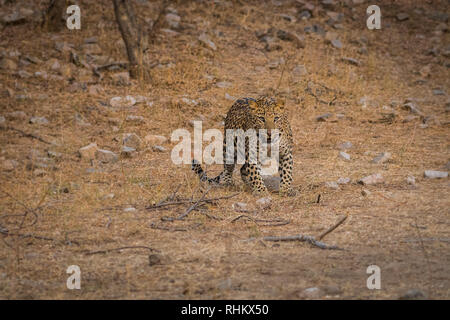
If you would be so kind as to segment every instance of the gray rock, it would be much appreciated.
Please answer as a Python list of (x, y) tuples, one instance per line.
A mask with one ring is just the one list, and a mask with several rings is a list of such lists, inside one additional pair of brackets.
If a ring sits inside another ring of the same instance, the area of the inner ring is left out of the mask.
[(269, 197), (263, 197), (265, 198), (261, 198), (256, 201), (256, 205), (261, 209), (265, 209), (269, 207), (270, 207), (271, 203), (271, 198)]
[(32, 117), (29, 122), (32, 124), (44, 125), (49, 123), (49, 121), (44, 117)]
[(133, 157), (136, 152), (136, 149), (127, 146), (123, 146), (121, 150), (121, 155), (126, 158), (129, 158)]
[(327, 188), (334, 189), (339, 189), (339, 186), (337, 182), (333, 181), (328, 181), (330, 182), (326, 182), (325, 185)]
[(406, 13), (399, 13), (396, 15), (396, 19), (399, 21), (404, 21), (409, 19), (409, 15)]
[(123, 211), (126, 212), (135, 212), (138, 210), (136, 208), (132, 207), (127, 207), (126, 209), (125, 207)]
[(63, 158), (62, 157), (62, 153), (57, 152), (52, 150), (48, 150), (47, 153), (50, 158), (59, 159)]
[(365, 196), (370, 196), (371, 194), (371, 192), (369, 190), (365, 189), (364, 188), (361, 192), (362, 195)]
[(165, 19), (170, 28), (174, 29), (178, 29), (180, 27), (180, 23), (181, 17), (176, 14), (172, 13), (168, 13), (167, 15), (166, 13)]
[(110, 105), (115, 108), (127, 108), (132, 106), (136, 104), (136, 99), (133, 97), (128, 95), (128, 96), (123, 97), (117, 96), (119, 97), (114, 97), (110, 99)]
[(142, 142), (141, 138), (137, 135), (134, 133), (127, 133), (123, 135), (122, 143), (124, 146), (132, 148), (136, 150), (139, 150), (141, 146)]
[(281, 180), (281, 178), (277, 176), (269, 176), (264, 175), (262, 178), (268, 190), (272, 192), (278, 192)]
[(433, 95), (445, 95), (445, 92), (443, 90), (439, 89), (433, 89)]
[(380, 173), (376, 173), (365, 177), (359, 180), (358, 183), (365, 185), (379, 184), (380, 183), (384, 182), (384, 178), (383, 177)]
[(158, 152), (165, 152), (166, 150), (167, 149), (162, 146), (156, 145), (155, 144), (152, 148), (153, 151)]
[(417, 103), (412, 102), (408, 102), (403, 105), (403, 108), (411, 112), (411, 113), (421, 115), (422, 113), (416, 104)]
[(340, 59), (342, 60), (342, 61), (352, 65), (359, 66), (361, 65), (360, 61), (354, 58), (348, 57), (344, 57)]
[(415, 185), (415, 177), (413, 176), (408, 176), (406, 180), (407, 184), (411, 185)]
[(376, 156), (372, 161), (372, 163), (378, 164), (379, 163), (383, 163), (391, 159), (392, 154), (388, 152), (384, 152)]
[(325, 113), (327, 114), (323, 114), (317, 117), (316, 116), (316, 121), (321, 122), (327, 121), (325, 120), (329, 118), (333, 115), (329, 113)]
[(79, 156), (83, 159), (87, 160), (91, 160), (95, 158), (96, 151), (98, 150), (97, 144), (96, 143), (92, 143), (79, 149), (78, 152)]
[(351, 180), (352, 179), (345, 177), (347, 178), (339, 178), (337, 181), (338, 184), (348, 184)]
[(343, 46), (342, 42), (338, 39), (334, 39), (329, 42), (331, 43), (333, 47), (340, 49), (344, 48), (343, 47)]
[(140, 124), (145, 123), (145, 118), (141, 116), (133, 115), (129, 115), (126, 117), (126, 121), (132, 123), (136, 124)]
[(246, 212), (248, 211), (248, 207), (247, 203), (239, 202), (235, 202), (237, 203), (233, 203), (232, 206), (233, 209), (238, 212)]
[(342, 150), (346, 150), (352, 148), (353, 146), (353, 144), (351, 142), (347, 141), (345, 142), (344, 142), (338, 145), (338, 149)]
[(447, 178), (448, 176), (448, 172), (441, 171), (429, 170), (425, 170), (424, 175), (424, 177), (432, 179), (441, 178)]
[(345, 160), (349, 161), (351, 158), (351, 156), (347, 153), (343, 151), (340, 151), (339, 153), (339, 157)]
[(425, 293), (420, 290), (416, 289), (411, 289), (399, 297), (400, 300), (420, 300), (427, 299), (427, 297)]
[(217, 50), (217, 48), (214, 42), (210, 40), (206, 33), (202, 33), (198, 38), (199, 41), (209, 48), (215, 51)]
[(225, 93), (225, 99), (231, 101), (235, 101), (236, 99), (236, 97), (232, 96), (227, 93)]
[(230, 88), (232, 85), (232, 83), (225, 81), (220, 82), (216, 83), (216, 87), (221, 88)]
[(117, 161), (118, 159), (118, 155), (111, 151), (102, 149), (97, 149), (95, 153), (95, 155), (96, 159), (104, 163), (113, 163)]
[(307, 298), (314, 299), (316, 299), (320, 297), (322, 293), (320, 289), (316, 287), (312, 287), (310, 288), (305, 289), (302, 291), (302, 295)]

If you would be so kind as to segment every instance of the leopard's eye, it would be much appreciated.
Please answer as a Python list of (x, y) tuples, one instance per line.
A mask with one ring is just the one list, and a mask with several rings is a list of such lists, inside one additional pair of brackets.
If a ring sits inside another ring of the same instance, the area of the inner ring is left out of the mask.
[(277, 121), (281, 118), (277, 116), (275, 118), (274, 116), (274, 121)]
[(265, 118), (263, 117), (258, 117), (260, 121), (265, 122)]

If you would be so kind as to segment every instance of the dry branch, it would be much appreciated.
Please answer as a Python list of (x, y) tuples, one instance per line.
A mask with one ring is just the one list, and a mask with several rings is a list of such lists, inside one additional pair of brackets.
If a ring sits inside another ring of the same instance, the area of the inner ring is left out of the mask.
[(119, 251), (127, 249), (144, 249), (148, 250), (152, 252), (161, 252), (158, 250), (150, 247), (144, 246), (124, 246), (126, 247), (122, 247), (109, 249), (94, 251), (86, 252), (85, 254), (87, 255), (104, 254), (112, 252)]
[(267, 223), (262, 225), (263, 226), (279, 226), (286, 225), (290, 223), (290, 221), (281, 219), (267, 220), (269, 219), (256, 219), (250, 216), (246, 215), (241, 215), (231, 220), (231, 223), (233, 223), (239, 220), (244, 218), (249, 220), (259, 225), (259, 223)]
[(318, 240), (322, 240), (325, 236), (333, 231), (339, 226), (346, 220), (348, 216), (346, 215), (339, 219), (337, 223), (327, 230), (321, 234), (318, 238)]
[(20, 133), (22, 136), (30, 138), (35, 139), (42, 142), (48, 144), (52, 144), (39, 136), (34, 134), (28, 133), (16, 128), (8, 126), (0, 126), (0, 129), (14, 131)]
[[(161, 208), (167, 206), (179, 205), (184, 204), (191, 203), (195, 202), (195, 200), (189, 199), (184, 199), (182, 200), (175, 201), (169, 202), (165, 202), (159, 203), (155, 205), (146, 207), (147, 210), (149, 210)], [(211, 198), (204, 199), (199, 202), (210, 203), (219, 200), (228, 199), (234, 197), (241, 193), (237, 193), (230, 195), (221, 197)]]
[(267, 236), (262, 238), (262, 240), (267, 241), (276, 241), (274, 242), (283, 241), (294, 241), (307, 242), (314, 246), (318, 247), (322, 249), (337, 250), (344, 250), (334, 245), (329, 245), (320, 241), (316, 240), (313, 236), (298, 234), (299, 235), (289, 236)]

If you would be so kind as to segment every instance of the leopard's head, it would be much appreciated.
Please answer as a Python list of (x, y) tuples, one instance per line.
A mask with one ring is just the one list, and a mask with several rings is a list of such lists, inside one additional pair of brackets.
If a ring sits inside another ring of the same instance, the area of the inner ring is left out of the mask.
[(267, 141), (270, 142), (271, 136), (271, 130), (278, 129), (280, 136), (282, 133), (282, 122), (284, 115), (284, 106), (285, 104), (283, 100), (276, 100), (276, 99), (264, 96), (262, 96), (257, 99), (249, 101), (250, 111), (254, 117), (255, 125), (255, 129), (267, 129)]

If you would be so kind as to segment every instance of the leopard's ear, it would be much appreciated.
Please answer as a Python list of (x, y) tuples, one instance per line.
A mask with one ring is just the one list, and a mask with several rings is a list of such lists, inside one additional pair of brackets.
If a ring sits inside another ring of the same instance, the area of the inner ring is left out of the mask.
[(252, 100), (248, 100), (248, 104), (250, 108), (250, 109), (252, 112), (256, 112), (258, 108), (258, 105), (256, 101)]

